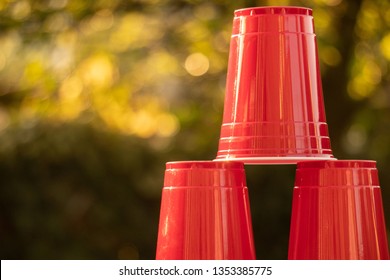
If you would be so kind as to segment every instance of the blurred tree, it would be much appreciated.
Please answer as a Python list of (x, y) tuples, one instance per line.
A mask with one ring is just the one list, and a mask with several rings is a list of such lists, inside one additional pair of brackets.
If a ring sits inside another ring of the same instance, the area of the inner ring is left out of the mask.
[[(213, 159), (216, 154), (223, 107), (224, 91), (232, 18), (235, 9), (253, 6), (278, 5), (306, 6), (313, 9), (320, 59), (327, 117), (335, 157), (373, 159), (378, 161), (387, 225), (390, 225), (390, 173), (386, 172), (390, 165), (389, 67), (390, 57), (390, 3), (384, 0), (246, 1), (156, 0), (112, 1), (43, 0), (0, 0), (0, 256), (4, 258), (31, 259), (154, 259), (161, 190), (165, 163), (172, 160)], [(258, 259), (283, 259), (287, 257), (287, 250), (292, 188), (295, 166), (247, 166), (247, 173)]]

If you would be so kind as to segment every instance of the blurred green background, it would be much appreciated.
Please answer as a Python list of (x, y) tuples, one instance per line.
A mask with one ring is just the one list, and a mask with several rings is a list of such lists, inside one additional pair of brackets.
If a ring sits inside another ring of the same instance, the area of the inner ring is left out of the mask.
[[(390, 221), (390, 2), (383, 0), (247, 1), (153, 0), (124, 1), (114, 0), (21, 0), (0, 0), (0, 258), (5, 259), (154, 259), (155, 253), (160, 203), (165, 161), (213, 159), (216, 155), (223, 108), (224, 94), (232, 20), (234, 9), (255, 6), (278, 5), (306, 6), (313, 9), (319, 52), (326, 112), (334, 155), (341, 159), (373, 159), (378, 163), (387, 227)], [(286, 259), (295, 165), (281, 166), (247, 166), (247, 182), (249, 186), (257, 259)]]

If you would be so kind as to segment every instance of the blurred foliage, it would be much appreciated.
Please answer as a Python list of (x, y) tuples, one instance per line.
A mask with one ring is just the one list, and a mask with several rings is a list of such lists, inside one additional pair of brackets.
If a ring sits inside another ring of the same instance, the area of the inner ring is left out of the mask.
[[(213, 159), (216, 154), (222, 114), (232, 17), (235, 9), (253, 6), (278, 5), (306, 6), (313, 9), (318, 44), (327, 117), (334, 154), (338, 158), (377, 159), (387, 222), (390, 226), (390, 173), (386, 172), (390, 167), (390, 2), (383, 0), (247, 1), (155, 0), (120, 1), (116, 0), (41, 0), (0, 0), (0, 255), (2, 259), (154, 259), (161, 192), (165, 162), (174, 160)], [(247, 179), (250, 192), (257, 257), (261, 259), (286, 259), (292, 190), (295, 166), (247, 166)]]

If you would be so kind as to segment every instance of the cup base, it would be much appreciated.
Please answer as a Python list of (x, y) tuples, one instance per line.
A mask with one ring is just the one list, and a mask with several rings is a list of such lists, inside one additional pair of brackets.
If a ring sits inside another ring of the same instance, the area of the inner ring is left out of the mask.
[(331, 155), (327, 155), (325, 156), (319, 156), (313, 157), (315, 156), (305, 157), (304, 156), (300, 157), (289, 156), (281, 157), (283, 156), (277, 157), (224, 157), (214, 159), (213, 161), (238, 161), (248, 165), (260, 165), (264, 164), (265, 165), (296, 164), (299, 162), (307, 161), (332, 160), (338, 160)]

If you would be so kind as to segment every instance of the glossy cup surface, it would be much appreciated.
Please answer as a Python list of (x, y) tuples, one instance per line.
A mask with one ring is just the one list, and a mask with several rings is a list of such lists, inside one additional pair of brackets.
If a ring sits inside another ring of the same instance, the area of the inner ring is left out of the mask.
[(389, 259), (389, 254), (381, 193), (375, 161), (349, 160), (337, 161), (305, 162), (298, 163), (296, 174), (296, 180), (293, 195), (292, 211), (288, 259), (314, 259), (348, 260), (355, 259), (360, 260)]
[(218, 151), (216, 160), (237, 160), (246, 163), (269, 163), (273, 164), (294, 163), (298, 161), (333, 158), (326, 120), (316, 42), (312, 13), (311, 9), (298, 7), (259, 7), (243, 9), (235, 11), (230, 48), (223, 117)]
[(192, 161), (188, 162), (175, 162), (167, 163), (163, 187), (158, 236), (156, 259), (178, 259), (182, 260), (197, 259), (255, 259), (255, 255), (248, 194), (243, 163), (235, 162)]

